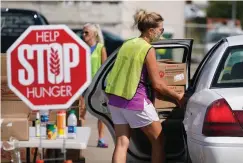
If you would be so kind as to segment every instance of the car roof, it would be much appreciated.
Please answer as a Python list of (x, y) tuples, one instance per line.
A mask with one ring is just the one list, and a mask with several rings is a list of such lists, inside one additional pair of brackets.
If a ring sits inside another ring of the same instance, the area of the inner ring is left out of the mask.
[(40, 13), (34, 10), (27, 9), (13, 8), (1, 8), (1, 12), (15, 12), (19, 13), (20, 12), (28, 14), (38, 14), (36, 13), (40, 14)]
[(34, 14), (39, 15), (43, 20), (44, 18), (45, 24), (49, 24), (49, 23), (45, 16), (39, 12), (35, 10), (28, 9), (16, 8), (1, 8), (1, 13), (17, 13), (17, 14), (19, 13), (29, 15), (36, 15)]
[(243, 45), (242, 41), (243, 39), (243, 34), (240, 35), (227, 37), (226, 39), (229, 45), (230, 46), (234, 46)]

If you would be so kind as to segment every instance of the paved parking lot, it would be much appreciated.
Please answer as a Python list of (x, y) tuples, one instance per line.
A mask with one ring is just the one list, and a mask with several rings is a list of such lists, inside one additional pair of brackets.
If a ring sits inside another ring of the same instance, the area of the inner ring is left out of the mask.
[(85, 126), (90, 127), (91, 127), (91, 134), (90, 139), (88, 145), (88, 147), (83, 153), (85, 157), (86, 161), (86, 163), (111, 163), (112, 153), (114, 149), (114, 144), (111, 136), (107, 129), (107, 127), (105, 131), (105, 139), (109, 144), (109, 148), (105, 149), (99, 148), (96, 147), (97, 143), (98, 136), (97, 123), (97, 118), (88, 113), (87, 112), (86, 119), (87, 119), (86, 124)]

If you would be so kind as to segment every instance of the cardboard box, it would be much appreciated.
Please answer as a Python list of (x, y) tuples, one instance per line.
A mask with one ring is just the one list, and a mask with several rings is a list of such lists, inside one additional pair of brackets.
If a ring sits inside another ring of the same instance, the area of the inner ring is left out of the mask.
[(1, 101), (1, 117), (3, 120), (3, 121), (1, 125), (1, 140), (10, 140), (8, 139), (12, 136), (19, 140), (28, 140), (29, 138), (29, 124), (28, 119), (30, 111), (30, 109), (21, 101)]
[[(177, 106), (177, 102), (169, 97), (163, 95), (159, 95), (157, 92), (155, 95), (155, 98), (154, 105), (156, 109), (169, 108), (173, 108)], [(185, 91), (185, 87), (183, 86), (168, 86), (169, 88), (173, 90), (179, 94), (184, 93)]]
[[(7, 84), (7, 81), (6, 83), (4, 82), (2, 82), (1, 85), (1, 101), (21, 101), (21, 99), (14, 94), (9, 88)], [(1, 81), (5, 80), (3, 78), (5, 78), (3, 75), (1, 80)]]
[[(49, 121), (51, 122), (55, 122), (56, 123), (57, 118), (57, 114), (58, 110), (51, 110), (49, 113)], [(67, 116), (67, 115), (66, 114), (66, 116)]]
[(29, 116), (29, 121), (31, 121), (31, 122), (36, 120), (36, 115), (37, 111), (35, 110), (31, 110)]
[(2, 101), (15, 100), (21, 101), (9, 88), (7, 82), (7, 68), (6, 64), (7, 66), (6, 59), (6, 54), (1, 54), (1, 99)]
[(158, 63), (159, 73), (160, 78), (165, 81), (166, 84), (169, 85), (173, 86), (176, 85), (186, 85), (187, 79), (186, 64), (184, 63), (175, 62), (170, 60), (160, 60), (156, 63)]
[(29, 138), (29, 134), (28, 129), (29, 131), (29, 126), (28, 119), (26, 118), (4, 118), (4, 120), (1, 127), (1, 140), (10, 140), (8, 139), (12, 136), (19, 140), (28, 140)]

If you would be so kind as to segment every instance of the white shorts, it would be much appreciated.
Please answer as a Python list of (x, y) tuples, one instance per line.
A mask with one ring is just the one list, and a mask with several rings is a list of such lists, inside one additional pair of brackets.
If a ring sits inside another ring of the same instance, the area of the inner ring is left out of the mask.
[(132, 128), (139, 128), (147, 126), (153, 122), (155, 121), (159, 121), (159, 118), (157, 113), (152, 103), (148, 104), (144, 99), (144, 110), (138, 110), (140, 111), (134, 110), (129, 110), (125, 108), (120, 108), (113, 106), (109, 105), (108, 107), (110, 111), (112, 116), (112, 120), (114, 124), (130, 124), (128, 125)]

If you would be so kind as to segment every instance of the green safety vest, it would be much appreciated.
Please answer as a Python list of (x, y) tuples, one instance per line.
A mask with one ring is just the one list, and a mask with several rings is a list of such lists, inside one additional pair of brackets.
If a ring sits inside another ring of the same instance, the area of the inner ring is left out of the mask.
[(103, 44), (99, 43), (97, 43), (97, 45), (94, 51), (92, 52), (91, 57), (91, 70), (92, 78), (93, 78), (101, 66), (102, 62), (101, 64), (102, 60), (101, 62), (102, 49), (104, 46)]
[(141, 38), (135, 38), (127, 41), (123, 44), (118, 53), (117, 56), (115, 63), (111, 71), (108, 75), (107, 79), (107, 83), (105, 92), (109, 94), (111, 94), (119, 96), (129, 100), (133, 98), (136, 92), (140, 79), (145, 59), (146, 56), (149, 50), (152, 46), (143, 39)]

